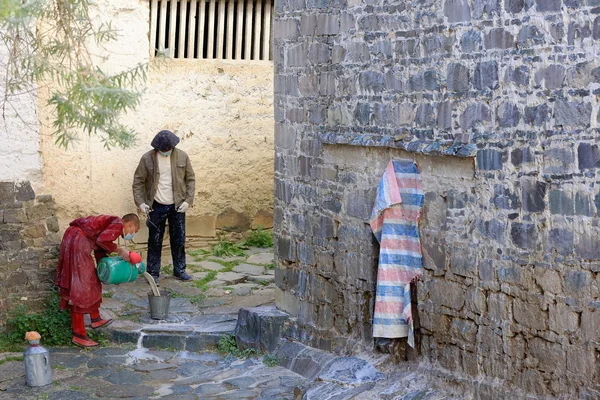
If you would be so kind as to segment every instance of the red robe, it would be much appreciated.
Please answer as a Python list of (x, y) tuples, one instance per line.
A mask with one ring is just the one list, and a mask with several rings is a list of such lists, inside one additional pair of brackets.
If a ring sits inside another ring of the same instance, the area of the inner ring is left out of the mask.
[(62, 239), (55, 283), (60, 289), (62, 300), (61, 307), (68, 308), (69, 301), (73, 311), (81, 313), (88, 313), (98, 309), (102, 300), (102, 285), (97, 275), (96, 264), (91, 256), (92, 250), (97, 261), (116, 250), (117, 246), (114, 242), (123, 232), (123, 223), (120, 217), (105, 215), (77, 219), (71, 222)]

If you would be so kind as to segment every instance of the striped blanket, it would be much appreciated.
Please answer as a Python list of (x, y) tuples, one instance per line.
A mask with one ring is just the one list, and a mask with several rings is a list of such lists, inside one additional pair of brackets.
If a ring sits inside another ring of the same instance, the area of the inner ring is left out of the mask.
[(411, 160), (392, 161), (388, 165), (378, 185), (377, 196), (372, 212), (370, 223), (373, 232), (380, 244), (380, 249), (373, 328), (373, 337), (391, 338), (408, 337), (409, 345), (414, 346), (410, 291), (410, 283), (422, 275), (422, 260), (418, 226), (418, 220), (424, 197), (422, 187), (421, 177), (417, 164)]

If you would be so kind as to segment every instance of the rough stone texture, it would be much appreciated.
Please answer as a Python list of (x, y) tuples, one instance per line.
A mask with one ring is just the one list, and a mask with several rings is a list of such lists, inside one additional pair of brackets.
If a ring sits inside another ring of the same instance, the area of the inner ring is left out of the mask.
[(265, 352), (273, 352), (279, 343), (280, 337), (283, 330), (283, 326), (289, 317), (289, 315), (276, 309), (274, 306), (264, 306), (262, 307), (249, 308), (247, 309), (243, 308), (239, 311), (235, 333), (238, 347), (245, 348), (253, 348)]
[[(600, 299), (597, 275), (600, 194), (597, 183), (600, 154), (598, 147), (598, 54), (600, 33), (599, 2), (547, 0), (437, 0), (397, 3), (369, 1), (327, 2), (327, 7), (315, 8), (304, 2), (281, 1), (274, 18), (287, 26), (308, 27), (288, 36), (274, 30), (274, 43), (282, 57), (275, 57), (276, 160), (274, 221), (277, 305), (298, 320), (288, 334), (316, 347), (350, 353), (372, 346), (371, 327), (378, 248), (367, 225), (378, 181), (390, 158), (416, 159), (422, 170), (426, 195), (421, 225), (425, 276), (418, 285), (421, 355), (436, 369), (451, 371), (447, 379), (466, 383), (478, 398), (523, 398), (539, 396), (593, 399), (598, 392), (599, 371), (586, 355), (598, 353), (594, 330)], [(310, 27), (319, 20), (340, 21), (339, 31), (328, 29), (326, 34)], [(317, 46), (319, 51), (308, 51), (300, 64), (288, 55)], [(302, 109), (312, 118), (294, 119), (287, 110)], [(300, 90), (282, 85), (289, 79), (298, 79)]]
[(58, 256), (58, 246), (61, 237), (58, 233), (58, 227), (55, 215), (55, 204), (50, 196), (40, 196), (36, 197), (29, 181), (14, 182), (10, 181), (2, 181), (0, 185), (0, 251), (0, 279), (6, 286), (0, 293), (0, 329), (4, 326), (6, 313), (14, 306), (23, 305), (28, 309), (37, 310), (43, 305), (43, 301), (51, 292)]

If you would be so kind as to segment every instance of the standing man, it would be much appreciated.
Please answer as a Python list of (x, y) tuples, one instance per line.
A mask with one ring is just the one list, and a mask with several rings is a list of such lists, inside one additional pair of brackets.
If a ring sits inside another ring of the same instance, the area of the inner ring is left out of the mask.
[(84, 320), (84, 314), (90, 314), (92, 328), (96, 329), (110, 324), (113, 320), (101, 318), (99, 308), (102, 301), (102, 285), (97, 275), (96, 266), (91, 255), (93, 250), (96, 262), (114, 251), (125, 260), (129, 261), (129, 251), (123, 247), (118, 247), (114, 242), (120, 235), (126, 240), (131, 240), (140, 227), (139, 217), (135, 214), (127, 214), (123, 218), (107, 215), (93, 216), (77, 219), (71, 222), (64, 235), (61, 243), (55, 283), (59, 287), (61, 299), (60, 308), (70, 310), (72, 321), (73, 343), (82, 347), (94, 347), (99, 344), (91, 340), (87, 335)]
[(193, 278), (186, 273), (185, 234), (185, 212), (193, 203), (195, 191), (195, 176), (188, 156), (184, 151), (174, 148), (181, 141), (173, 132), (161, 129), (151, 142), (153, 149), (143, 155), (135, 172), (132, 186), (135, 203), (143, 213), (147, 214), (149, 231), (148, 246), (147, 269), (157, 284), (160, 273), (162, 246), (166, 223), (168, 219), (171, 253), (174, 266), (173, 274), (175, 278), (186, 281)]

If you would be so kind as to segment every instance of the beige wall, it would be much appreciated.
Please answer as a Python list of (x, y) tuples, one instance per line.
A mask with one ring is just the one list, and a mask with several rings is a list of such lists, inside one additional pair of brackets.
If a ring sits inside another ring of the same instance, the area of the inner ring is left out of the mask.
[[(273, 165), (273, 77), (272, 62), (259, 62), (163, 59), (152, 62), (144, 95), (136, 111), (126, 116), (123, 121), (138, 132), (138, 142), (132, 149), (105, 151), (99, 139), (82, 135), (80, 141), (66, 151), (53, 145), (49, 124), (51, 116), (46, 109), (42, 110), (42, 121), (40, 147), (43, 158), (43, 181), (45, 192), (52, 194), (56, 200), (61, 227), (77, 216), (102, 213), (122, 214), (136, 210), (131, 193), (131, 184), (133, 173), (142, 154), (151, 149), (150, 143), (154, 135), (161, 129), (170, 129), (182, 139), (178, 147), (189, 154), (196, 174), (196, 198), (194, 206), (188, 213), (188, 234), (213, 235), (215, 226), (228, 219), (224, 212), (245, 214), (251, 221), (257, 214), (270, 214), (272, 209)], [(104, 67), (115, 71), (148, 60), (148, 2), (108, 0), (102, 3), (104, 18), (111, 19), (120, 32), (119, 41), (103, 51), (107, 58), (101, 61)]]

